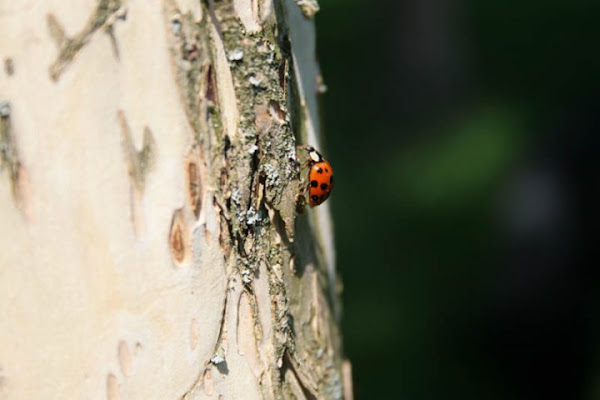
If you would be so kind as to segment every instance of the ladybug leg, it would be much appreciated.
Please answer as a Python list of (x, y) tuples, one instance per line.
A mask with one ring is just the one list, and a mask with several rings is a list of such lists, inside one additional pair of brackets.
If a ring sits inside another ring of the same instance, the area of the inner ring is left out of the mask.
[(304, 193), (300, 193), (298, 194), (297, 194), (295, 199), (296, 203), (296, 212), (299, 213), (303, 213), (305, 209), (306, 203), (306, 198)]
[(299, 213), (303, 213), (305, 208), (306, 202), (306, 196), (309, 188), (304, 178), (301, 178), (299, 183), (298, 192), (296, 196), (295, 197), (296, 207), (296, 211)]
[(304, 179), (301, 179), (300, 184), (297, 195), (295, 197), (296, 209), (297, 213), (303, 213), (305, 209), (306, 201), (306, 195), (308, 190), (308, 186), (307, 185), (304, 181)]
[(315, 150), (313, 146), (307, 145), (299, 145), (301, 146), (296, 146), (297, 150), (304, 150), (308, 152), (313, 151)]
[(302, 179), (300, 182), (299, 188), (299, 192), (297, 196), (301, 196), (305, 197), (308, 191), (308, 186), (304, 180)]
[(296, 197), (297, 198), (301, 196), (304, 197), (308, 191), (308, 188), (309, 190), (306, 180), (305, 182), (305, 178), (300, 178), (298, 189), (298, 193)]

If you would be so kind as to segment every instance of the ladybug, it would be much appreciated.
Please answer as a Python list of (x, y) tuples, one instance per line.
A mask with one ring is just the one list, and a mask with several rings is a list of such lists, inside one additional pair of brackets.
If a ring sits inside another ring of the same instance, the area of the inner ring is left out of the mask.
[(309, 169), (308, 174), (308, 184), (304, 190), (304, 192), (308, 191), (308, 204), (312, 207), (317, 206), (324, 202), (329, 196), (333, 188), (334, 179), (333, 178), (333, 170), (329, 161), (325, 160), (319, 152), (313, 146), (302, 146), (298, 148), (305, 149), (308, 153), (308, 165)]

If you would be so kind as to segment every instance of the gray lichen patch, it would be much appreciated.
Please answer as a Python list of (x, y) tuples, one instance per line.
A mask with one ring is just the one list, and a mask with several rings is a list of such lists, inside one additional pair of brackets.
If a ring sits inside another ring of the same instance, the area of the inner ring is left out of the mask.
[(68, 37), (65, 32), (63, 27), (53, 14), (48, 14), (47, 18), (47, 22), (49, 34), (56, 44), (59, 52), (56, 59), (49, 68), (49, 75), (53, 81), (57, 81), (79, 52), (89, 41), (96, 31), (103, 29), (110, 35), (115, 54), (118, 58), (118, 50), (112, 26), (119, 19), (124, 20), (126, 17), (126, 12), (122, 5), (122, 0), (98, 0), (97, 6), (84, 27), (80, 32), (72, 37)]
[(9, 102), (5, 101), (0, 101), (0, 168), (9, 167), (11, 175), (15, 175), (18, 163), (18, 158), (16, 145), (12, 137), (11, 126), (11, 107)]
[[(240, 212), (244, 212), (258, 195), (256, 191), (259, 186), (256, 179), (272, 182), (276, 178), (286, 183), (297, 178), (296, 166), (287, 157), (295, 146), (291, 126), (284, 121), (278, 120), (269, 112), (269, 104), (286, 104), (286, 92), (278, 85), (281, 65), (285, 63), (285, 55), (281, 52), (275, 34), (273, 19), (265, 22), (263, 31), (256, 33), (246, 33), (236, 15), (232, 6), (228, 4), (216, 4), (214, 12), (219, 21), (226, 52), (231, 55), (236, 55), (235, 60), (229, 61), (235, 89), (240, 117), (239, 131), (243, 133), (242, 139), (233, 144), (231, 158), (237, 160), (237, 168), (231, 169), (240, 171), (239, 175), (246, 177), (250, 174), (254, 180), (250, 185), (236, 185), (238, 189)], [(266, 185), (266, 201), (278, 207), (283, 192), (287, 189), (287, 185)]]
[(11, 190), (16, 207), (20, 210), (28, 221), (32, 219), (31, 198), (31, 191), (29, 177), (27, 170), (20, 159), (16, 141), (12, 129), (12, 115), (10, 103), (6, 101), (0, 101), (0, 172), (5, 169), (7, 170), (11, 187)]

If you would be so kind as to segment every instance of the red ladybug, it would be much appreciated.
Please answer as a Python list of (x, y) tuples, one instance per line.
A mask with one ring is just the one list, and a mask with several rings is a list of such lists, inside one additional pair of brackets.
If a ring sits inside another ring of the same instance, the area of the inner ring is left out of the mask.
[(308, 153), (309, 158), (308, 163), (309, 170), (308, 175), (308, 185), (306, 190), (308, 191), (308, 202), (311, 208), (312, 207), (319, 205), (325, 201), (329, 196), (333, 188), (333, 170), (329, 161), (325, 160), (319, 152), (313, 146), (301, 146), (300, 148), (305, 149)]

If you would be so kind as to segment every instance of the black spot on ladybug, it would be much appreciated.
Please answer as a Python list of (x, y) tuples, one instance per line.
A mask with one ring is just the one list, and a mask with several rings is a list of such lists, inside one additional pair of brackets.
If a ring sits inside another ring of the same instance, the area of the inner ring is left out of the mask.
[(327, 168), (325, 168), (325, 172), (329, 173), (329, 169)]
[(323, 169), (322, 168), (318, 168), (317, 171), (317, 173), (323, 173)]
[(316, 187), (318, 186), (318, 182), (316, 180), (312, 180), (310, 183), (311, 187)]
[(319, 197), (315, 195), (311, 196), (311, 199), (315, 202), (317, 202), (319, 199)]
[(324, 183), (323, 182), (320, 186), (321, 190), (327, 190), (328, 186), (328, 184)]
[(321, 202), (325, 201), (326, 197), (325, 195), (321, 195), (319, 199), (320, 203)]

